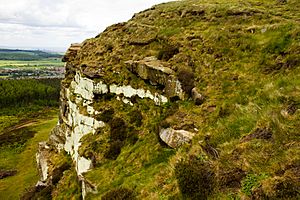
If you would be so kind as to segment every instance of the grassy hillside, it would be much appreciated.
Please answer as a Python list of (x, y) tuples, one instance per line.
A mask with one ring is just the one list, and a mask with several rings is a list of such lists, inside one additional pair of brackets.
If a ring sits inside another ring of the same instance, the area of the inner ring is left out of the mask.
[[(36, 184), (39, 179), (37, 168), (36, 160), (35, 158), (39, 142), (47, 140), (47, 139), (52, 128), (56, 125), (57, 121), (56, 112), (52, 111), (50, 115), (42, 117), (40, 116), (28, 121), (16, 125), (12, 127), (6, 127), (6, 131), (1, 131), (0, 138), (1, 136), (0, 155), (0, 167), (1, 173), (6, 170), (11, 171), (15, 171), (15, 175), (1, 179), (0, 180), (0, 199), (7, 199), (11, 200), (20, 199), (20, 196), (24, 193), (26, 189)], [(14, 142), (12, 141), (8, 141), (8, 137), (2, 137), (9, 134), (14, 134), (15, 138), (16, 137)]]
[[(300, 183), (300, 47), (300, 1), (296, 0), (281, 1), (277, 0), (247, 0), (243, 1), (233, 0), (185, 0), (159, 5), (135, 15), (129, 22), (113, 25), (96, 37), (85, 41), (73, 64), (79, 66), (100, 69), (106, 83), (128, 84), (138, 87), (160, 90), (160, 87), (150, 86), (128, 71), (123, 63), (128, 60), (139, 60), (149, 56), (155, 56), (164, 61), (182, 78), (182, 82), (195, 85), (205, 97), (204, 103), (198, 106), (190, 99), (168, 103), (161, 108), (146, 100), (138, 100), (132, 108), (108, 97), (94, 104), (105, 110), (106, 115), (99, 118), (108, 121), (110, 127), (95, 135), (89, 135), (83, 138), (83, 145), (80, 150), (81, 155), (94, 159), (95, 168), (86, 174), (89, 181), (96, 186), (98, 194), (89, 194), (88, 199), (108, 199), (113, 198), (130, 199), (134, 196), (138, 199), (299, 199)], [(157, 138), (158, 129), (165, 126), (177, 129), (187, 129), (197, 133), (192, 143), (176, 149), (170, 149)], [(194, 78), (186, 80), (184, 75), (192, 73)], [(115, 136), (118, 131), (127, 136)], [(115, 124), (121, 125), (119, 130)], [(142, 117), (137, 116), (138, 111)]]
[(0, 167), (0, 199), (19, 199), (26, 189), (36, 184), (39, 178), (35, 156), (37, 151), (39, 142), (47, 140), (51, 130), (57, 123), (57, 112), (58, 102), (60, 86), (60, 79), (40, 79), (38, 80), (1, 80), (0, 83)]
[(38, 50), (27, 50), (9, 49), (0, 49), (0, 60), (19, 60), (28, 61), (45, 59), (50, 58), (60, 58), (61, 56), (60, 54), (54, 53), (50, 53)]

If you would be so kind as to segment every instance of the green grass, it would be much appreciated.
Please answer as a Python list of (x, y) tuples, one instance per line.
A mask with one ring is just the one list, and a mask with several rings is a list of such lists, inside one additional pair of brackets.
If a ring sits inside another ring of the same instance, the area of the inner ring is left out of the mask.
[(27, 127), (32, 131), (36, 132), (34, 137), (28, 140), (24, 148), (21, 152), (16, 152), (15, 149), (7, 148), (1, 148), (0, 157), (1, 169), (14, 169), (18, 171), (15, 176), (8, 177), (0, 180), (0, 199), (4, 199), (11, 200), (19, 199), (20, 195), (24, 192), (26, 188), (33, 186), (39, 179), (36, 163), (35, 155), (37, 151), (38, 146), (38, 142), (45, 141), (48, 139), (50, 131), (55, 126), (57, 122), (57, 118), (54, 114), (50, 116), (41, 118), (42, 119), (36, 119), (37, 121), (33, 124)]
[(46, 59), (34, 61), (8, 60), (0, 60), (0, 69), (3, 68), (9, 68), (26, 69), (30, 69), (39, 68), (39, 69), (47, 67), (62, 67), (63, 65), (63, 64), (60, 59), (56, 59), (51, 58), (47, 59)]
[(87, 179), (97, 184), (98, 194), (89, 196), (88, 199), (98, 199), (100, 195), (114, 188), (121, 187), (133, 188), (137, 191), (143, 191), (137, 193), (139, 198), (142, 199), (148, 196), (152, 196), (156, 198), (163, 195), (169, 195), (173, 192), (174, 194), (174, 187), (166, 188), (162, 190), (160, 186), (166, 182), (172, 182), (174, 178), (172, 176), (172, 169), (167, 164), (170, 157), (176, 152), (171, 149), (163, 149), (152, 134), (148, 134), (143, 139), (132, 146), (127, 146), (123, 148), (121, 153), (115, 161), (109, 161), (94, 170), (93, 170), (86, 175)]

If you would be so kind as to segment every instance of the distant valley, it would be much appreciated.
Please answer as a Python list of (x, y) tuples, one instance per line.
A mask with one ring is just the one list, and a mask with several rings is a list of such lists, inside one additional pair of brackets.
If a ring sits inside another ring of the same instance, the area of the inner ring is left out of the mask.
[(60, 53), (48, 52), (37, 50), (30, 50), (8, 49), (0, 49), (0, 79), (12, 79), (35, 78), (39, 79), (42, 78), (64, 78), (64, 69), (63, 64), (61, 60), (62, 55)]

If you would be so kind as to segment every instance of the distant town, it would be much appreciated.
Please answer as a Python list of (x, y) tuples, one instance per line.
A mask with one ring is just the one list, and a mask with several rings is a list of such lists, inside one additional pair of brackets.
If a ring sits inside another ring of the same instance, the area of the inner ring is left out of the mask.
[(62, 54), (45, 52), (38, 50), (22, 50), (14, 49), (16, 50), (6, 49), (0, 49), (0, 79), (25, 79), (32, 78), (36, 79), (51, 78), (64, 78), (64, 66), (61, 60)]
[(8, 68), (0, 69), (0, 80), (3, 79), (15, 79), (34, 78), (38, 78), (36, 79), (43, 78), (64, 78), (64, 67), (46, 67), (48, 68), (37, 69), (39, 68), (33, 69), (25, 69), (21, 68), (21, 69), (12, 68)]

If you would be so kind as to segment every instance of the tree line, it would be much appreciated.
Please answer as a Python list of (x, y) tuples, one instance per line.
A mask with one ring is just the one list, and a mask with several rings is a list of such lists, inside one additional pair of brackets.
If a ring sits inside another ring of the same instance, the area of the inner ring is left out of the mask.
[(58, 104), (60, 89), (60, 83), (61, 79), (24, 79), (20, 80), (0, 80), (0, 109), (10, 107), (17, 107), (29, 105), (46, 106), (57, 106)]

